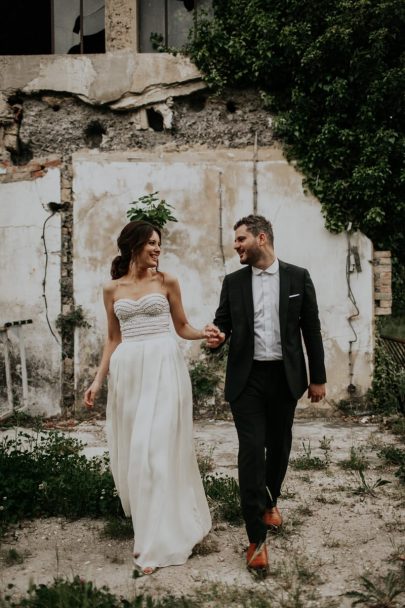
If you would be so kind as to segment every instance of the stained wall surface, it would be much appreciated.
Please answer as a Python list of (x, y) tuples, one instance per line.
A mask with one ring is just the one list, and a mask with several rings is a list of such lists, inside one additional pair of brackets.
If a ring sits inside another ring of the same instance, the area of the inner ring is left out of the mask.
[[(60, 411), (60, 399), (61, 387), (60, 378), (61, 350), (50, 330), (47, 320), (58, 339), (55, 322), (60, 312), (60, 265), (61, 233), (60, 218), (58, 214), (51, 215), (47, 206), (50, 201), (60, 203), (60, 171), (55, 168), (50, 170), (40, 179), (4, 183), (0, 185), (0, 243), (1, 265), (0, 324), (32, 319), (32, 324), (25, 325), (23, 329), (27, 359), (29, 390), (28, 406), (31, 413), (44, 413), (51, 415)], [(9, 332), (12, 359), (14, 396), (17, 406), (21, 399), (21, 371), (17, 339)], [(3, 350), (0, 344), (0, 412), (6, 408), (6, 400)]]
[[(233, 251), (233, 225), (236, 219), (253, 211), (254, 174), (252, 149), (216, 150), (189, 149), (183, 152), (161, 149), (153, 152), (121, 153), (78, 153), (73, 156), (74, 176), (74, 293), (76, 305), (83, 305), (92, 328), (77, 330), (76, 351), (76, 384), (79, 391), (92, 378), (100, 355), (105, 329), (105, 318), (101, 295), (102, 283), (109, 279), (110, 260), (117, 254), (116, 239), (126, 220), (126, 212), (131, 202), (144, 194), (157, 191), (161, 197), (174, 206), (178, 223), (170, 223), (165, 230), (160, 268), (176, 275), (180, 280), (185, 308), (192, 324), (199, 327), (212, 320), (218, 301), (223, 275), (239, 268), (239, 263)], [(334, 401), (347, 397), (347, 386), (353, 383), (361, 393), (369, 387), (372, 373), (373, 319), (372, 244), (363, 234), (351, 234), (351, 244), (358, 247), (362, 272), (355, 271), (352, 257), (347, 264), (348, 235), (333, 235), (325, 229), (319, 203), (303, 192), (301, 175), (283, 157), (279, 149), (275, 147), (260, 150), (256, 170), (257, 194), (257, 211), (272, 220), (274, 227), (276, 252), (280, 259), (308, 268), (316, 287), (326, 354), (329, 398)], [(196, 354), (197, 345), (180, 341), (187, 355)], [(221, 249), (220, 223), (223, 227)], [(353, 296), (353, 301), (348, 297), (349, 287)]]

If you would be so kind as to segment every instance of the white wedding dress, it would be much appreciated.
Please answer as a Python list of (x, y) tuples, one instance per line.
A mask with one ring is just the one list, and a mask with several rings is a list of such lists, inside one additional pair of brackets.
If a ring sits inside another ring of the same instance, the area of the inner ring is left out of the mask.
[(211, 528), (211, 519), (195, 455), (193, 437), (191, 382), (185, 361), (170, 327), (170, 310), (168, 300), (162, 293), (152, 293), (135, 300), (119, 298), (113, 306), (120, 323), (122, 340), (111, 357), (110, 364), (106, 427), (112, 474), (125, 514), (132, 517), (135, 537), (134, 553), (137, 565), (142, 568), (184, 564), (195, 544), (201, 541)]

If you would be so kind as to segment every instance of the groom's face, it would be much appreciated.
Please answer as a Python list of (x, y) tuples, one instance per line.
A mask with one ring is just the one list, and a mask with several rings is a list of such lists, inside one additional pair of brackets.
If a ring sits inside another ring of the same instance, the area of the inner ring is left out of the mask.
[(253, 266), (258, 262), (261, 257), (262, 253), (259, 243), (259, 237), (255, 237), (247, 228), (245, 225), (241, 225), (236, 229), (235, 234), (234, 248), (239, 256), (240, 264), (253, 265)]

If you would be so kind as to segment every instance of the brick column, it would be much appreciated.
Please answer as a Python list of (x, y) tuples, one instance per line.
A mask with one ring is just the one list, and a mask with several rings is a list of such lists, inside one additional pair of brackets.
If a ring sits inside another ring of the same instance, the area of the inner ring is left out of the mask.
[[(72, 190), (73, 172), (71, 158), (64, 159), (61, 172), (61, 201), (64, 205), (62, 216), (61, 273), (61, 302), (62, 316), (74, 312), (73, 280), (73, 199)], [(71, 324), (62, 325), (61, 330), (62, 352), (62, 412), (66, 414), (74, 407), (75, 400), (74, 385), (74, 328)]]
[(385, 315), (390, 315), (392, 310), (392, 274), (391, 251), (374, 251), (373, 259), (374, 273), (374, 291), (375, 313), (376, 316)]

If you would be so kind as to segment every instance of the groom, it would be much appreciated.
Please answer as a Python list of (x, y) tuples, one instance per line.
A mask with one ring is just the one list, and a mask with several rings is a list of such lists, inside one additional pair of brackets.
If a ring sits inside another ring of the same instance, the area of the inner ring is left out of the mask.
[[(326, 380), (323, 349), (315, 290), (307, 270), (281, 261), (274, 253), (272, 224), (261, 215), (250, 215), (239, 220), (234, 226), (235, 236), (234, 248), (245, 267), (225, 277), (210, 339), (206, 343), (213, 349), (219, 348), (229, 337), (230, 341), (225, 386), (225, 397), (230, 404), (239, 440), (238, 468), (242, 511), (250, 544), (247, 553), (247, 565), (249, 569), (268, 572), (268, 556), (265, 542), (267, 529), (282, 526), (282, 516), (276, 504), (287, 469), (292, 439), (292, 425), (297, 401), (307, 388), (309, 398), (316, 403), (324, 398)], [(309, 384), (302, 345), (302, 337), (305, 343), (309, 372)]]

